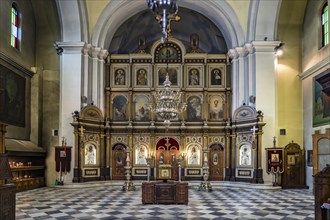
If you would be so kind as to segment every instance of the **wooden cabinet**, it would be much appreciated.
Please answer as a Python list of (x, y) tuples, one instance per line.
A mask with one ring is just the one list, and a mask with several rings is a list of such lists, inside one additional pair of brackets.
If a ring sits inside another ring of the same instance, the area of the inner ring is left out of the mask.
[(314, 178), (314, 185), (315, 211), (315, 219), (318, 220), (329, 219), (325, 216), (327, 215), (327, 210), (321, 208), (322, 204), (329, 198), (330, 192), (330, 166), (326, 166), (326, 167), (315, 175), (313, 176)]
[(157, 203), (164, 204), (188, 204), (188, 183), (186, 182), (162, 182), (157, 181), (153, 182), (143, 182), (142, 185), (142, 203), (145, 204), (155, 204), (153, 203), (159, 204)]
[(175, 204), (176, 202), (176, 197), (175, 199), (176, 191), (176, 184), (172, 183), (156, 183), (155, 186), (155, 203), (168, 204)]
[(143, 182), (142, 185), (142, 203), (145, 204), (153, 204), (154, 202), (155, 194), (154, 196), (155, 188), (155, 183), (153, 182)]
[(176, 185), (176, 203), (179, 204), (188, 204), (188, 183), (186, 182), (181, 182), (177, 184)]
[(14, 220), (15, 218), (16, 197), (15, 188), (16, 188), (15, 185), (11, 184), (8, 184), (0, 186), (0, 219), (3, 220)]

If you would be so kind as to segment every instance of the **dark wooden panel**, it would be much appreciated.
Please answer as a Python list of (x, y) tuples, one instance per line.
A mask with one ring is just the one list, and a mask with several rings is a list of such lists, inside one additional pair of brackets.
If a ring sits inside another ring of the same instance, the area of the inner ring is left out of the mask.
[(7, 184), (7, 185), (0, 186), (0, 219), (3, 220), (14, 220), (15, 218), (15, 213), (16, 199), (16, 195), (15, 190), (16, 192), (16, 188), (15, 186), (11, 184)]

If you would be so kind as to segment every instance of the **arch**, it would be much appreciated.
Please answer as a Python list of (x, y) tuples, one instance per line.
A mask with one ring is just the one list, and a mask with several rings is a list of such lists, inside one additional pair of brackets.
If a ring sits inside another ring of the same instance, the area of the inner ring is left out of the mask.
[(136, 143), (134, 146), (133, 157), (134, 161), (134, 165), (141, 166), (147, 165), (147, 159), (150, 154), (150, 150), (147, 144), (143, 143)]
[(103, 116), (102, 111), (96, 106), (92, 105), (88, 105), (84, 107), (81, 111), (81, 118), (86, 119), (103, 120)]
[[(168, 41), (168, 43), (173, 43), (179, 47), (181, 51), (181, 56), (185, 55), (186, 53), (186, 48), (182, 42), (181, 41), (174, 38), (169, 38)], [(155, 41), (151, 47), (150, 52), (151, 55), (154, 55), (156, 53), (156, 49), (160, 46), (162, 46), (161, 40), (156, 40), (158, 41)], [(182, 61), (182, 56), (181, 59)]]
[(272, 41), (276, 40), (275, 38), (277, 32), (279, 11), (280, 10), (281, 0), (274, 0), (272, 1), (259, 1), (251, 4), (258, 4), (251, 8), (255, 10), (256, 11), (250, 11), (249, 16), (250, 18), (250, 16), (254, 17), (254, 15), (250, 13), (254, 13), (256, 14), (255, 23), (253, 18), (252, 21), (254, 22), (250, 24), (248, 28), (252, 28), (252, 30), (255, 30), (255, 35), (252, 40), (259, 40), (263, 41), (264, 40)]
[[(58, 10), (61, 30), (61, 37), (62, 41), (81, 41), (83, 37), (82, 36), (83, 32), (88, 30), (87, 26), (88, 28), (87, 22), (85, 18), (88, 17), (87, 14), (86, 5), (81, 3), (80, 2), (79, 0), (63, 1), (57, 0), (56, 2)], [(88, 32), (83, 35), (88, 35)], [(83, 40), (89, 40), (87, 39), (89, 38), (85, 39)], [(83, 21), (82, 23), (80, 22)]]
[[(179, 4), (184, 7), (189, 8), (203, 14), (208, 14), (209, 19), (215, 24), (224, 35), (225, 40), (229, 48), (232, 48), (243, 45), (245, 40), (244, 33), (237, 17), (234, 11), (226, 1), (217, 1), (213, 2), (207, 1), (194, 1), (182, 0)], [(92, 34), (92, 44), (99, 47), (108, 48), (110, 45), (111, 40), (115, 32), (126, 19), (128, 14), (132, 16), (147, 8), (145, 1), (127, 1), (111, 1), (102, 12), (96, 24)]]
[(253, 159), (252, 146), (250, 142), (243, 142), (239, 144), (238, 150), (237, 165), (240, 166), (251, 167), (253, 164)]
[(192, 143), (188, 145), (186, 149), (187, 157), (187, 166), (200, 166), (202, 163), (202, 146), (200, 144), (196, 143)]
[(95, 166), (99, 165), (100, 151), (98, 145), (95, 141), (89, 141), (84, 144), (84, 155), (83, 153), (84, 166)]
[(214, 143), (209, 146), (210, 151), (212, 148), (218, 147), (223, 151), (224, 151), (224, 147), (223, 146), (221, 143)]
[(174, 147), (176, 148), (174, 149), (180, 150), (180, 147), (178, 141), (173, 138), (167, 138), (169, 139), (168, 141), (169, 145), (168, 146), (166, 138), (162, 138), (158, 140), (156, 146), (156, 150), (160, 149), (161, 148), (165, 150), (170, 150)]

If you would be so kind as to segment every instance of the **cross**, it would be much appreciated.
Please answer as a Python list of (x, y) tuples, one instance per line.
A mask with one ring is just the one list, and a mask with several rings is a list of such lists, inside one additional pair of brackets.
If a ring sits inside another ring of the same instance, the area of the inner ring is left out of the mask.
[(82, 125), (81, 126), (78, 130), (80, 130), (80, 135), (83, 136), (83, 131), (85, 130)]
[(63, 135), (62, 140), (62, 147), (64, 147), (65, 137)]
[(257, 129), (254, 125), (253, 128), (250, 130), (253, 131), (253, 136), (255, 136), (255, 132), (258, 131), (258, 127)]
[(276, 148), (276, 137), (274, 135), (273, 140), (273, 147)]
[(168, 147), (172, 145), (169, 143), (170, 138), (169, 140), (169, 137), (167, 137), (165, 138), (166, 142), (165, 146), (168, 148)]

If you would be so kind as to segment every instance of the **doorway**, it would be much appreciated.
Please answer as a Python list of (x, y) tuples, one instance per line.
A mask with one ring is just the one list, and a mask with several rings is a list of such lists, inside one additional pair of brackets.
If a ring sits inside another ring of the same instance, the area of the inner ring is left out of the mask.
[(122, 144), (117, 144), (113, 147), (112, 162), (112, 179), (115, 180), (125, 180), (125, 167), (124, 169), (126, 162), (126, 151), (125, 153), (126, 146), (125, 146)]
[(222, 180), (224, 179), (223, 175), (224, 165), (224, 149), (222, 145), (220, 144), (212, 144), (210, 148), (209, 158), (210, 176), (210, 180), (218, 180), (216, 181)]

